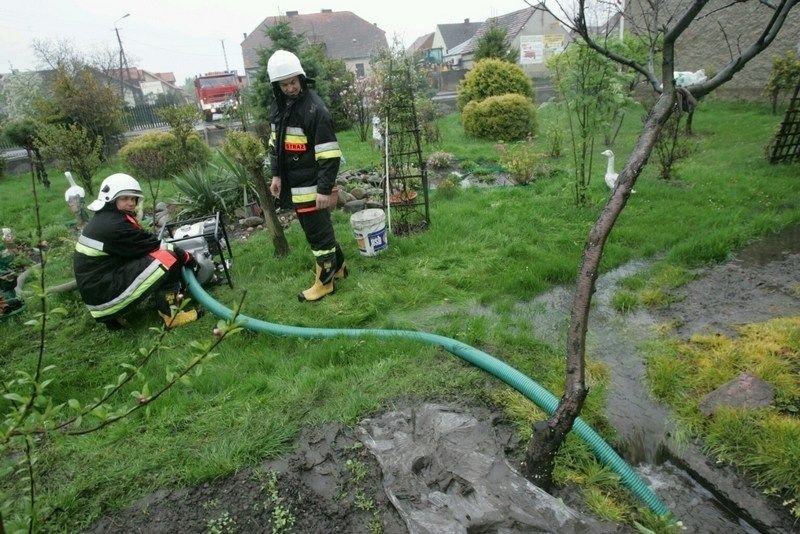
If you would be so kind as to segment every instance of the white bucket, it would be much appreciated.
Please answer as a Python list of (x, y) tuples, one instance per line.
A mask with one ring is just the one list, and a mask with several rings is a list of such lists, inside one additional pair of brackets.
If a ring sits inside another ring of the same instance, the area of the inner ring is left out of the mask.
[(386, 224), (385, 225), (386, 218), (383, 210), (374, 208), (360, 211), (353, 214), (350, 219), (359, 250), (363, 256), (373, 256), (384, 250), (388, 247)]

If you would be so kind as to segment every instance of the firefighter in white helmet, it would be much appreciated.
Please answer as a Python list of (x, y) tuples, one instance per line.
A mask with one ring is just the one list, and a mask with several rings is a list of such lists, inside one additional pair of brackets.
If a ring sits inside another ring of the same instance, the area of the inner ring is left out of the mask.
[(162, 242), (153, 234), (143, 230), (135, 214), (137, 205), (143, 196), (139, 182), (129, 175), (116, 172), (101, 182), (98, 198), (87, 206), (96, 213), (83, 230), (77, 242), (73, 265), (78, 289), (92, 317), (112, 329), (119, 329), (127, 324), (125, 317), (132, 307), (150, 294), (155, 292), (157, 309), (166, 326), (170, 328), (196, 320), (198, 316), (197, 310), (172, 308), (179, 304), (181, 291), (181, 265), (193, 269), (197, 264), (191, 254), (170, 243)]
[(329, 111), (319, 96), (310, 87), (314, 81), (307, 77), (297, 56), (287, 50), (278, 50), (268, 59), (267, 70), (275, 97), (270, 110), (271, 133), (269, 143), (269, 164), (272, 175), (270, 190), (273, 196), (281, 199), (284, 206), (290, 198), (315, 260), (316, 276), (312, 286), (298, 294), (299, 301), (316, 301), (334, 291), (334, 280), (345, 278), (348, 273), (341, 247), (336, 240), (329, 210), (336, 208), (338, 189), (335, 182), (340, 164), (341, 153)]

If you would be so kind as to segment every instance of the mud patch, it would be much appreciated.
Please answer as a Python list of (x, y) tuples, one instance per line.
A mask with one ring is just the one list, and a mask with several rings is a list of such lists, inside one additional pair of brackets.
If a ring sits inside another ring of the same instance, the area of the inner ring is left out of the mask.
[(296, 451), (287, 457), (267, 462), (235, 474), (186, 489), (162, 490), (141, 500), (124, 511), (102, 518), (86, 532), (93, 533), (121, 532), (140, 533), (255, 532), (383, 532), (388, 534), (408, 532), (383, 490), (380, 469), (376, 461), (356, 437), (354, 431), (340, 425), (329, 424), (321, 427), (307, 428), (300, 434)]

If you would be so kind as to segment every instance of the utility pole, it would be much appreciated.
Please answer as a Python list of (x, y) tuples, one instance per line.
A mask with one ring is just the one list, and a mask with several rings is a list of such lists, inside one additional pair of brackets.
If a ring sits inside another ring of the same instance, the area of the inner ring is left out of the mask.
[[(114, 27), (119, 47), (119, 74), (120, 96), (124, 102), (124, 73), (127, 73), (128, 66), (118, 28), (116, 24), (121, 20), (131, 15), (127, 13), (114, 22)], [(124, 66), (124, 72), (123, 69), (123, 64)]]
[(229, 72), (229, 67), (226, 53), (225, 49), (224, 40), (221, 40), (222, 49), (225, 63), (225, 71), (228, 72)]

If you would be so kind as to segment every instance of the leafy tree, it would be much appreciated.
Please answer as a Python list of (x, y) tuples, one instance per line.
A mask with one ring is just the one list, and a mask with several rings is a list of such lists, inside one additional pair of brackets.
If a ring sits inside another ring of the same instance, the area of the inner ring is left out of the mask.
[[(603, 38), (597, 37), (590, 31), (587, 20), (591, 20), (584, 0), (579, 0), (576, 11), (569, 18), (560, 13), (551, 13), (591, 48), (606, 57), (637, 72), (659, 96), (647, 114), (642, 130), (628, 159), (619, 174), (616, 186), (587, 237), (575, 288), (568, 332), (564, 392), (557, 406), (550, 411), (548, 421), (535, 423), (525, 454), (525, 474), (533, 482), (546, 489), (551, 486), (555, 456), (580, 413), (588, 392), (585, 381), (585, 357), (589, 310), (605, 244), (665, 124), (673, 114), (680, 113), (674, 80), (674, 66), (676, 62), (676, 43), (691, 26), (701, 20), (701, 12), (711, 5), (710, 0), (701, 0), (679, 5), (659, 0), (646, 6), (640, 5), (629, 26), (648, 48), (648, 63), (643, 63), (611, 49)], [(733, 52), (731, 58), (716, 74), (704, 81), (684, 88), (697, 100), (728, 81), (750, 61), (764, 51), (775, 39), (791, 12), (798, 4), (798, 0), (777, 0), (758, 4), (760, 18), (750, 15), (748, 29), (758, 28), (750, 37), (732, 35), (719, 18), (718, 37)], [(716, 10), (739, 10), (743, 4), (734, 2)]]
[(800, 82), (800, 58), (798, 58), (794, 51), (790, 50), (783, 56), (776, 56), (772, 58), (772, 69), (765, 86), (765, 91), (770, 97), (772, 105), (772, 112), (776, 114), (780, 93), (787, 91), (792, 91)]
[(92, 133), (77, 124), (57, 124), (53, 125), (43, 125), (39, 130), (39, 135), (46, 155), (56, 161), (57, 167), (62, 171), (70, 171), (77, 174), (82, 186), (90, 197), (94, 195), (92, 180), (93, 176), (101, 166), (101, 157), (103, 142), (99, 135), (93, 138)]
[(493, 58), (503, 60), (515, 65), (519, 59), (519, 50), (511, 48), (507, 42), (507, 33), (506, 29), (499, 26), (492, 22), (488, 29), (478, 40), (474, 55), (474, 60), (476, 63), (482, 59)]
[(195, 132), (194, 125), (200, 117), (200, 113), (197, 107), (190, 104), (179, 106), (160, 109), (158, 113), (167, 123), (170, 127), (172, 132), (178, 140), (181, 151), (188, 159), (187, 146), (189, 137)]
[(504, 94), (513, 93), (519, 94), (533, 100), (535, 95), (534, 89), (531, 80), (519, 66), (499, 59), (489, 58), (477, 62), (474, 68), (468, 72), (464, 78), (459, 82), (457, 100), (457, 104), (460, 110), (470, 101), (479, 101), (491, 96), (499, 96)]
[(84, 65), (74, 70), (61, 66), (57, 68), (51, 96), (37, 100), (37, 117), (42, 122), (50, 124), (76, 124), (91, 134), (91, 140), (100, 139), (105, 146), (110, 146), (123, 129), (122, 122), (123, 102), (116, 90), (100, 81), (98, 71)]
[(574, 179), (573, 191), (575, 205), (585, 205), (589, 199), (587, 193), (592, 174), (594, 149), (596, 136), (607, 130), (617, 111), (626, 104), (626, 89), (629, 75), (621, 72), (612, 61), (580, 42), (576, 42), (569, 45), (565, 51), (560, 54), (551, 57), (547, 64), (556, 92), (559, 96), (559, 105), (565, 107), (568, 126), (568, 131), (571, 138)]
[(264, 147), (255, 135), (234, 130), (229, 130), (221, 146), (222, 153), (242, 167), (248, 173), (250, 180), (255, 186), (268, 229), (272, 237), (276, 256), (281, 257), (287, 256), (289, 252), (289, 246), (282, 227), (277, 217), (275, 205), (264, 174), (264, 160), (266, 155)]
[(45, 188), (49, 188), (50, 184), (45, 167), (44, 162), (39, 146), (41, 143), (39, 132), (40, 125), (32, 119), (28, 118), (10, 122), (4, 127), (3, 136), (13, 144), (23, 147), (26, 151), (32, 172), (42, 184)]
[(35, 111), (34, 102), (41, 97), (43, 90), (43, 80), (37, 72), (23, 72), (15, 71), (2, 77), (0, 81), (0, 118), (11, 121), (32, 118)]

